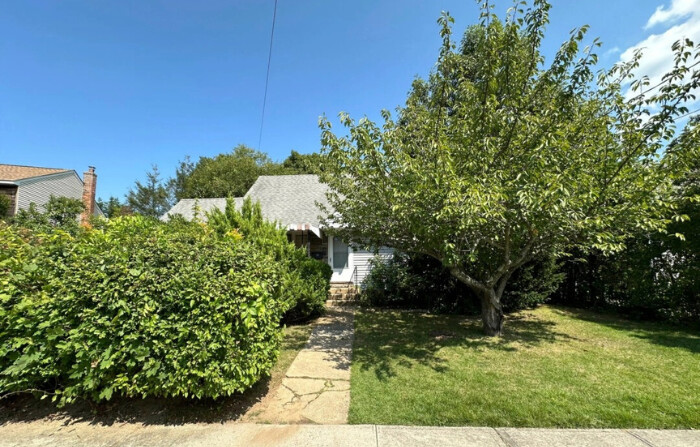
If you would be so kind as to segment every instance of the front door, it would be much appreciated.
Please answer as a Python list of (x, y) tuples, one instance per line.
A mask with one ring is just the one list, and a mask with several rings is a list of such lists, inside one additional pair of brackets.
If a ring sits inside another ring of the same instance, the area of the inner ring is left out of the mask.
[(331, 282), (350, 282), (352, 278), (353, 255), (352, 250), (341, 238), (335, 236), (329, 237), (328, 246), (328, 261), (333, 270), (333, 274), (331, 278)]

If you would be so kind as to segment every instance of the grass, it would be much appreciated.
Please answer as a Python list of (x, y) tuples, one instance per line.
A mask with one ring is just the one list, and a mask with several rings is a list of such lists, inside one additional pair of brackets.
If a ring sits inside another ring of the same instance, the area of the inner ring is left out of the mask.
[(46, 419), (62, 419), (67, 422), (88, 421), (92, 423), (108, 424), (128, 422), (139, 422), (145, 424), (163, 424), (206, 423), (236, 421), (246, 415), (250, 408), (268, 393), (275, 390), (281, 383), (286, 371), (298, 353), (305, 345), (312, 329), (311, 323), (284, 328), (278, 361), (271, 371), (269, 378), (262, 380), (244, 393), (214, 400), (210, 399), (199, 400), (180, 398), (129, 398), (117, 397), (110, 401), (97, 404), (86, 401), (80, 401), (59, 409), (49, 399), (43, 400), (30, 395), (21, 395), (5, 400), (0, 400), (0, 425), (9, 422), (23, 422)]
[(351, 382), (350, 423), (361, 424), (513, 426), (526, 427), (677, 428), (700, 428), (700, 333), (654, 323), (633, 322), (612, 316), (565, 308), (545, 306), (532, 311), (522, 311), (507, 318), (504, 338), (494, 339), (482, 336), (480, 321), (477, 317), (433, 315), (403, 311), (361, 311), (357, 313)]

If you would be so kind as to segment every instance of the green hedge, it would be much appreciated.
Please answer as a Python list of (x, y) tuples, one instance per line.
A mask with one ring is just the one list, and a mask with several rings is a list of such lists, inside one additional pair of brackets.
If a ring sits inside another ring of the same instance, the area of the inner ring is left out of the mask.
[[(166, 224), (139, 217), (122, 217), (72, 235), (59, 229), (48, 233), (37, 233), (0, 224), (0, 394), (35, 389), (56, 393), (62, 404), (78, 397), (109, 399), (112, 395), (217, 397), (243, 391), (267, 374), (277, 358), (280, 335), (279, 325), (283, 315), (297, 303), (283, 290), (290, 277), (305, 278), (306, 266), (294, 272), (289, 262), (280, 262), (279, 246), (230, 232), (219, 235), (208, 225), (180, 223)], [(316, 289), (322, 284), (312, 283), (305, 290)]]
[(282, 299), (290, 304), (289, 309), (284, 318), (284, 322), (297, 322), (319, 316), (324, 310), (330, 286), (332, 270), (328, 264), (308, 257), (305, 250), (296, 248), (293, 243), (289, 242), (285, 230), (280, 228), (275, 222), (268, 222), (263, 219), (260, 204), (246, 199), (239, 210), (235, 208), (233, 201), (229, 199), (224, 211), (216, 209), (207, 215), (209, 224), (214, 231), (221, 235), (238, 235), (263, 250), (274, 253), (276, 262), (283, 266), (285, 272), (281, 289)]

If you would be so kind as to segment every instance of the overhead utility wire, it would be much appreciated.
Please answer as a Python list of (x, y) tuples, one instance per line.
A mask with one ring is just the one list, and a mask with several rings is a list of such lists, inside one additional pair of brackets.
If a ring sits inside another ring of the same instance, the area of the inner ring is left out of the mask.
[(269, 80), (270, 69), (275, 26), (277, 5), (278, 0), (275, 0), (274, 7), (272, 25), (270, 41), (268, 58), (266, 78), (262, 111), (260, 128), (258, 146), (258, 150), (261, 150), (261, 144), (264, 121), (266, 102)]

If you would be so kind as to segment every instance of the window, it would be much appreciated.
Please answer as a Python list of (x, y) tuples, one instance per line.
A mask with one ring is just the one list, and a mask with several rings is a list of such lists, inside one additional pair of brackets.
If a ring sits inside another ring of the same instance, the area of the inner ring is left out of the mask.
[(342, 241), (343, 240), (337, 237), (333, 237), (333, 269), (342, 269), (348, 267), (348, 245)]

